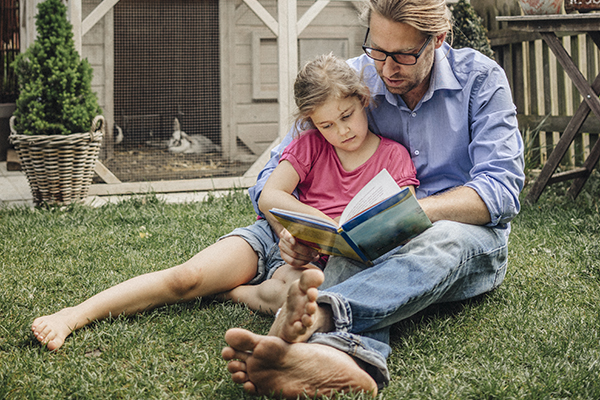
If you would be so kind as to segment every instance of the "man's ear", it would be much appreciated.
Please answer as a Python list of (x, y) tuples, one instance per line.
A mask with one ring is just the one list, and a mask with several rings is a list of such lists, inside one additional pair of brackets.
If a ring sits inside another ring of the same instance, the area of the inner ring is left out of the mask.
[(435, 48), (437, 49), (441, 47), (445, 40), (447, 35), (447, 32), (445, 32), (435, 37)]

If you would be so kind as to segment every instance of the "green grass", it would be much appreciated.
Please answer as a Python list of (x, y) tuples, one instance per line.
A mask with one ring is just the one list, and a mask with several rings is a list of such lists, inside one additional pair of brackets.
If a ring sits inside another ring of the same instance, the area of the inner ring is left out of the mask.
[[(249, 199), (239, 190), (224, 198), (210, 200), (203, 204), (172, 205), (161, 202), (151, 195), (96, 209), (76, 205), (65, 209), (0, 209), (0, 399), (102, 398), (153, 399), (160, 398), (233, 399), (252, 398), (231, 382), (220, 354), (226, 329), (237, 326), (265, 334), (272, 320), (242, 306), (201, 301), (164, 307), (130, 318), (121, 317), (92, 324), (74, 333), (59, 351), (51, 353), (37, 343), (28, 330), (33, 318), (81, 301), (103, 289), (141, 273), (165, 268), (182, 262), (235, 227), (252, 223), (255, 217)], [(509, 269), (504, 283), (494, 292), (466, 302), (433, 307), (392, 327), (393, 354), (388, 361), (393, 380), (378, 398), (387, 399), (600, 399), (600, 211), (600, 179), (596, 173), (575, 203), (567, 201), (562, 184), (548, 188), (536, 206), (525, 207), (514, 222), (510, 246)], [(364, 399), (362, 395), (345, 395), (338, 399)]]

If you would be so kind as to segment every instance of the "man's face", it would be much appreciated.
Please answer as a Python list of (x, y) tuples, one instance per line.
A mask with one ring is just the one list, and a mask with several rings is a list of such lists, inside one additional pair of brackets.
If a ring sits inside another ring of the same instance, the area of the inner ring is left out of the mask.
[[(429, 79), (434, 59), (434, 50), (442, 44), (439, 37), (435, 37), (426, 47), (415, 65), (403, 65), (396, 63), (390, 56), (384, 61), (375, 61), (376, 70), (390, 92), (402, 96), (409, 106), (412, 101), (416, 100), (413, 106), (420, 100), (427, 90), (429, 85)], [(374, 12), (370, 21), (370, 38), (367, 45), (374, 48), (388, 52), (418, 53), (429, 37), (409, 25), (389, 20)]]

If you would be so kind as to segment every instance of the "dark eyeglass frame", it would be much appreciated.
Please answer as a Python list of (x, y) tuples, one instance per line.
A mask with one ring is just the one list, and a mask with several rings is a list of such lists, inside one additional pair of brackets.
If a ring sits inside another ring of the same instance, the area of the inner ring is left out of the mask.
[[(393, 61), (398, 64), (405, 65), (415, 65), (422, 54), (432, 40), (433, 36), (429, 36), (428, 38), (417, 53), (390, 52), (387, 52), (379, 49), (373, 48), (366, 46), (367, 40), (370, 30), (368, 27), (362, 47), (363, 50), (367, 56), (376, 61), (385, 62), (388, 57), (391, 57)], [(395, 56), (407, 56), (415, 58), (413, 63), (400, 62)], [(379, 59), (372, 56), (371, 51), (376, 51), (381, 53), (385, 55), (384, 59)]]

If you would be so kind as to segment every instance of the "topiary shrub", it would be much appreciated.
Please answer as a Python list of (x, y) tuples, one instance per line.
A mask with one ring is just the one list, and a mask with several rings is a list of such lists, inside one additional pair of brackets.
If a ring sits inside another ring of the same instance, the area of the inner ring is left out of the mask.
[(16, 103), (15, 120), (15, 130), (21, 135), (63, 135), (89, 131), (94, 117), (101, 114), (96, 94), (91, 91), (92, 68), (86, 59), (82, 60), (75, 48), (73, 39), (72, 26), (67, 19), (67, 7), (59, 0), (46, 0), (38, 5), (38, 13), (36, 17), (37, 39), (23, 54), (19, 55), (12, 65), (18, 78), (20, 93)]
[(449, 6), (452, 12), (454, 26), (453, 27), (454, 33), (452, 36), (452, 47), (456, 49), (467, 47), (472, 48), (479, 51), (490, 58), (494, 58), (494, 53), (491, 47), (490, 42), (487, 36), (487, 30), (483, 24), (482, 20), (471, 5), (465, 0), (460, 0), (456, 3)]

